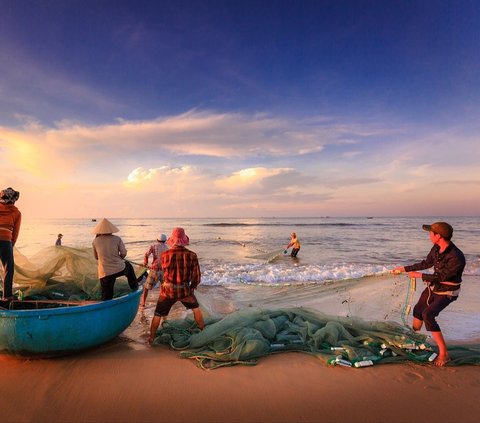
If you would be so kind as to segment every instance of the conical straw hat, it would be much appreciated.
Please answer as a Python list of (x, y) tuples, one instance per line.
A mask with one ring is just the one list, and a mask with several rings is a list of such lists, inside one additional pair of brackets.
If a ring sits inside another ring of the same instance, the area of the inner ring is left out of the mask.
[(92, 230), (93, 235), (94, 234), (111, 234), (117, 232), (120, 230), (107, 219), (103, 218)]

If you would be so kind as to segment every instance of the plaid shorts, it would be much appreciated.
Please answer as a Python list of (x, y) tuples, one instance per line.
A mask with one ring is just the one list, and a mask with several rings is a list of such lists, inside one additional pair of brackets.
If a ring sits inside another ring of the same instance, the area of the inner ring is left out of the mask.
[(159, 281), (161, 281), (163, 274), (161, 271), (156, 272), (158, 271), (151, 269), (150, 268), (147, 279), (145, 283), (145, 289), (151, 290), (152, 289), (156, 286)]

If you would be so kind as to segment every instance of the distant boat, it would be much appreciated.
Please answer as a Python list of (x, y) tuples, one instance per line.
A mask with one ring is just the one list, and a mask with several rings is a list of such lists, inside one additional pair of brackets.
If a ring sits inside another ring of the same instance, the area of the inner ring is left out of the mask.
[(97, 220), (94, 218), (91, 219), (92, 222), (96, 222)]
[(368, 219), (373, 219), (373, 217), (365, 217)]
[(46, 300), (0, 301), (0, 351), (20, 355), (28, 355), (52, 356), (71, 353), (102, 344), (113, 339), (126, 329), (134, 319), (138, 309), (142, 287), (134, 292), (108, 301), (68, 301)]

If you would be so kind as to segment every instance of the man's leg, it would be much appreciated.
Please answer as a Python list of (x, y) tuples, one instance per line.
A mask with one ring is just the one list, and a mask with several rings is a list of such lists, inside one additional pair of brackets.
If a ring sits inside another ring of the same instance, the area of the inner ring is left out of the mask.
[(158, 328), (162, 322), (163, 318), (163, 317), (155, 315), (154, 316), (151, 323), (150, 331), (150, 335), (148, 339), (148, 342), (150, 345), (154, 342)]
[(116, 281), (116, 278), (122, 273), (118, 273), (116, 274), (107, 276), (100, 279), (101, 289), (101, 300), (104, 301), (108, 300), (113, 299), (114, 293), (114, 285)]
[(449, 304), (458, 298), (444, 295), (432, 294), (428, 306), (423, 312), (422, 314), (426, 330), (430, 332), (436, 343), (438, 348), (438, 356), (433, 363), (437, 366), (444, 366), (450, 359), (442, 332), (436, 320), (436, 318), (442, 310), (446, 308)]
[(156, 285), (158, 280), (158, 272), (152, 269), (151, 269), (149, 273), (146, 281), (144, 286), (144, 290), (142, 294), (140, 305), (142, 307), (146, 306), (145, 305), (149, 290), (153, 289)]
[(201, 312), (199, 304), (197, 299), (194, 293), (192, 293), (192, 294), (185, 298), (181, 299), (182, 304), (188, 309), (193, 311), (195, 321), (200, 329), (200, 330), (204, 330), (205, 325), (202, 312)]
[(438, 347), (439, 353), (438, 352), (438, 356), (434, 361), (434, 365), (440, 367), (445, 366), (445, 365), (449, 360), (450, 362), (450, 357), (448, 353), (446, 344), (443, 335), (441, 331), (436, 331), (431, 333)]
[(192, 309), (194, 316), (194, 318), (200, 330), (203, 330), (205, 326), (203, 315), (199, 307)]
[(14, 258), (13, 249), (12, 245), (10, 241), (0, 241), (1, 245), (0, 250), (0, 255), (3, 267), (4, 267), (3, 282), (2, 293), (3, 291), (3, 299), (11, 298), (13, 294), (12, 293), (13, 282), (14, 268)]
[(140, 307), (144, 307), (145, 305), (148, 294), (148, 290), (145, 286), (144, 288), (141, 299), (140, 303)]
[(159, 326), (164, 322), (168, 315), (172, 306), (177, 300), (164, 297), (163, 298), (161, 294), (158, 299), (156, 307), (154, 316), (151, 323), (150, 331), (150, 335), (148, 339), (149, 344), (153, 343)]
[(138, 281), (134, 271), (133, 267), (130, 263), (126, 261), (125, 264), (125, 268), (124, 273), (127, 278), (128, 282), (129, 285), (132, 290), (134, 290), (138, 289)]
[(423, 325), (423, 320), (417, 319), (419, 318), (414, 317), (412, 327), (414, 331), (420, 331)]
[(425, 288), (416, 304), (413, 309), (413, 322), (412, 327), (414, 331), (419, 331), (422, 327), (424, 322), (424, 318), (423, 314), (428, 305), (427, 303), (430, 297), (430, 292), (428, 288)]

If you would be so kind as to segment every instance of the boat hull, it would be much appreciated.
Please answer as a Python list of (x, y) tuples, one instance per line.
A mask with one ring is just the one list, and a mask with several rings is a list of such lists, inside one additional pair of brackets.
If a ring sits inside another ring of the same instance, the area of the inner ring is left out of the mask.
[(69, 307), (27, 310), (0, 310), (0, 351), (20, 355), (37, 355), (46, 356), (67, 354), (102, 344), (116, 337), (128, 327), (134, 319), (138, 310), (142, 287), (136, 291), (111, 300)]

